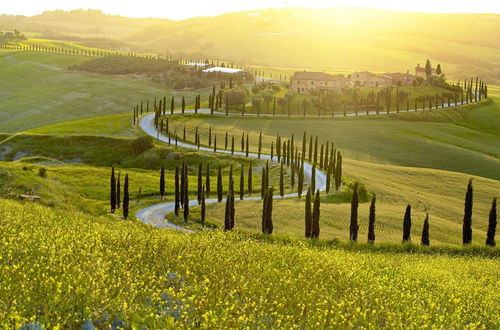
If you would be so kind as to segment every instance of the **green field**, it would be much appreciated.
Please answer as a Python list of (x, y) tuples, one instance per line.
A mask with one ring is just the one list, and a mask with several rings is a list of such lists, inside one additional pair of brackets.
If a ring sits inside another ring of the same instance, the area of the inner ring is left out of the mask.
[(192, 104), (195, 95), (202, 94), (206, 100), (209, 90), (199, 90), (187, 92), (179, 92), (168, 89), (149, 81), (146, 77), (118, 76), (103, 76), (67, 71), (68, 67), (88, 60), (88, 57), (37, 52), (20, 51), (16, 52), (0, 51), (0, 80), (5, 82), (0, 93), (0, 132), (17, 132), (36, 127), (99, 116), (128, 113), (132, 113), (134, 105), (143, 100), (158, 97), (185, 96), (187, 104)]

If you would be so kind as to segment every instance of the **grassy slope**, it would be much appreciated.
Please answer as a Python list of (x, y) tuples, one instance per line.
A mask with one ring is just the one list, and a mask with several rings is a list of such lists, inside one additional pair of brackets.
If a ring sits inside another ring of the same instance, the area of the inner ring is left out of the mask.
[(0, 93), (0, 131), (7, 132), (15, 132), (37, 127), (69, 121), (99, 116), (132, 112), (133, 105), (143, 99), (151, 99), (162, 96), (185, 95), (189, 105), (197, 93), (206, 94), (205, 90), (181, 93), (166, 89), (159, 85), (150, 82), (147, 78), (141, 79), (125, 76), (112, 77), (72, 72), (68, 71), (67, 67), (89, 59), (84, 57), (42, 53), (24, 52), (8, 52), (2, 51), (0, 55), (0, 80), (5, 82)]
[(495, 327), (500, 313), (498, 292), (499, 262), (495, 258), (469, 255), (459, 257), (443, 254), (398, 253), (379, 251), (374, 259), (373, 253), (334, 249), (315, 249), (303, 244), (270, 244), (238, 233), (202, 232), (192, 235), (154, 229), (137, 223), (111, 220), (106, 217), (92, 217), (76, 212), (56, 211), (45, 207), (0, 200), (0, 242), (2, 249), (0, 272), (3, 284), (0, 288), (0, 326), (19, 328), (28, 322), (37, 322), (43, 327), (79, 328), (87, 319), (100, 328), (110, 327), (112, 323), (129, 328), (170, 328), (193, 325), (210, 328), (255, 327), (335, 327), (339, 328), (374, 327), (462, 327), (466, 325), (489, 328)]

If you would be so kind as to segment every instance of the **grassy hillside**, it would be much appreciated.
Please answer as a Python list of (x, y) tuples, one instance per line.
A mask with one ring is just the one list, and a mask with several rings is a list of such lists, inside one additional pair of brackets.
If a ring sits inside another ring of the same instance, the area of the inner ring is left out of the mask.
[(88, 57), (28, 52), (10, 52), (0, 51), (0, 80), (4, 82), (0, 95), (0, 132), (17, 132), (32, 128), (74, 120), (106, 115), (125, 113), (132, 113), (134, 105), (142, 99), (153, 99), (157, 97), (186, 96), (187, 104), (192, 104), (195, 96), (201, 93), (207, 99), (208, 91), (198, 90), (190, 92), (177, 92), (151, 82), (146, 78), (127, 76), (104, 76), (68, 71), (67, 67), (87, 61)]
[[(136, 42), (145, 42), (152, 47), (166, 48), (172, 51), (202, 52), (226, 59), (267, 66), (296, 67), (346, 70), (412, 71), (417, 62), (423, 63), (427, 57), (434, 62), (440, 62), (447, 74), (454, 73), (458, 67), (463, 74), (469, 74), (482, 68), (491, 81), (500, 79), (498, 49), (500, 45), (495, 37), (500, 15), (405, 13), (371, 9), (349, 8), (315, 9), (284, 8), (232, 13), (218, 16), (191, 19), (148, 28), (128, 40)], [(226, 33), (229, 26), (232, 33)]]
[(118, 221), (105, 217), (93, 217), (77, 212), (56, 211), (40, 206), (0, 200), (0, 240), (3, 256), (0, 260), (1, 288), (0, 322), (3, 327), (20, 327), (24, 324), (78, 328), (88, 321), (101, 328), (113, 326), (136, 328), (148, 327), (169, 328), (195, 324), (199, 327), (286, 327), (290, 326), (315, 327), (406, 326), (495, 327), (499, 314), (498, 288), (499, 264), (497, 259), (471, 254), (459, 257), (446, 254), (404, 253), (380, 251), (375, 259), (372, 253), (335, 249), (319, 249), (300, 244), (267, 243), (239, 233), (201, 232), (193, 235), (157, 230), (137, 223)]

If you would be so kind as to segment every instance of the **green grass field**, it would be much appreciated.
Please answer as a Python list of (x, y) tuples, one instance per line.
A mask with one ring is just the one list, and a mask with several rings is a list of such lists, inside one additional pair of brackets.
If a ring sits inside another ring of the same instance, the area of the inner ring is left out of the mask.
[(186, 96), (187, 105), (193, 103), (194, 97), (199, 94), (204, 95), (204, 100), (208, 94), (208, 89), (185, 92), (174, 91), (153, 83), (147, 77), (117, 76), (103, 76), (67, 71), (68, 66), (80, 63), (89, 59), (88, 57), (47, 53), (22, 51), (16, 52), (0, 51), (0, 80), (5, 82), (0, 93), (0, 132), (18, 132), (33, 128), (70, 121), (114, 114), (132, 113), (134, 105), (143, 100), (157, 97)]

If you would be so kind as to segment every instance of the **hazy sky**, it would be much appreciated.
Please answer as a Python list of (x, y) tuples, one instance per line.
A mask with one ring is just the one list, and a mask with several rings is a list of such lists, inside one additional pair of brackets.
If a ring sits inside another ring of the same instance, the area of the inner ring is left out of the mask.
[(72, 9), (85, 8), (99, 9), (109, 14), (115, 14), (134, 17), (158, 17), (176, 19), (180, 19), (199, 16), (211, 16), (234, 11), (261, 9), (265, 8), (295, 6), (316, 8), (342, 6), (382, 8), (405, 11), (438, 12), (453, 12), (500, 13), (500, 1), (496, 0), (453, 1), (445, 0), (419, 0), (415, 1), (407, 0), (282, 0), (180, 0), (149, 0), (133, 1), (103, 0), (46, 0), (42, 1), (36, 0), (5, 0), (0, 7), (0, 13), (27, 15), (35, 15), (46, 10), (61, 9), (68, 10)]

